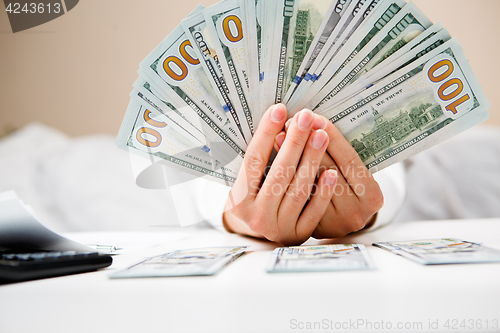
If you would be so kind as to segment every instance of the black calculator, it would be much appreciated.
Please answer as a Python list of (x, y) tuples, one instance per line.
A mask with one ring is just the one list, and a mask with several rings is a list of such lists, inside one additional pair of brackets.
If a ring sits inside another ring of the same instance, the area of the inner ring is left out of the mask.
[(101, 254), (97, 252), (58, 251), (30, 252), (14, 253), (13, 251), (0, 251), (0, 283), (4, 283), (24, 281), (71, 274), (93, 271), (102, 268), (110, 266), (113, 258), (109, 255)]

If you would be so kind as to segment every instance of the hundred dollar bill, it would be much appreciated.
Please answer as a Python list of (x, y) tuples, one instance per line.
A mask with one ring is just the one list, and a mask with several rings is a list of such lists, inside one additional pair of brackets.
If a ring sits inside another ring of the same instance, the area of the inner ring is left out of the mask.
[(254, 127), (256, 128), (258, 124), (257, 118), (258, 118), (258, 103), (259, 98), (258, 94), (260, 87), (259, 77), (260, 67), (261, 28), (257, 16), (257, 7), (260, 0), (239, 0), (240, 4), (245, 16), (246, 28), (244, 27), (246, 42), (245, 48), (249, 81), (252, 118), (254, 122)]
[(339, 130), (355, 149), (367, 167), (374, 172), (405, 159), (487, 119), (490, 105), (474, 75), (460, 45), (456, 39), (452, 39), (371, 87), (359, 95), (350, 99), (338, 107), (323, 113)]
[(353, 21), (364, 8), (366, 1), (364, 0), (357, 0), (351, 2), (341, 20), (335, 29), (322, 50), (318, 56), (318, 61), (314, 63), (310, 69), (310, 75), (312, 75), (311, 79), (313, 82), (318, 79), (313, 73), (321, 73), (324, 67), (330, 60), (327, 56), (331, 54), (337, 45), (336, 45), (340, 38)]
[[(387, 0), (379, 3), (373, 12), (372, 10), (368, 16), (333, 59), (329, 60), (327, 68), (336, 69), (333, 73), (315, 73), (311, 75), (315, 80), (310, 80), (301, 97), (299, 102), (292, 105), (292, 113), (295, 113), (305, 107), (308, 102), (323, 88), (326, 80), (327, 82), (345, 67), (367, 44), (372, 38), (378, 34), (406, 4), (405, 0)], [(329, 57), (326, 55), (325, 60)]]
[(149, 107), (160, 113), (169, 119), (179, 132), (184, 132), (195, 140), (194, 142), (206, 144), (206, 139), (203, 132), (200, 130), (201, 124), (198, 117), (190, 117), (191, 113), (182, 113), (179, 111), (179, 107), (175, 107), (172, 103), (167, 101), (161, 94), (155, 93), (154, 88), (143, 78), (139, 77), (133, 84), (134, 89), (131, 93), (130, 96), (139, 102), (149, 104)]
[(254, 131), (254, 126), (250, 106), (249, 82), (247, 65), (246, 60), (245, 41), (246, 41), (243, 28), (246, 24), (244, 16), (240, 9), (240, 4), (238, 0), (228, 0), (219, 3), (208, 8), (203, 11), (206, 23), (206, 28), (213, 39), (212, 41), (216, 52), (219, 56), (218, 59), (225, 77), (235, 107), (240, 118), (245, 135), (250, 140)]
[[(366, 73), (371, 69), (397, 51), (432, 25), (431, 21), (427, 19), (423, 13), (412, 3), (409, 3), (383, 29), (366, 46), (361, 52), (357, 55), (331, 80), (322, 89), (311, 101), (309, 105), (316, 108), (335, 96), (344, 88), (359, 78), (362, 74)], [(325, 74), (331, 73), (333, 69), (328, 71), (324, 70)]]
[(147, 155), (166, 162), (169, 166), (198, 177), (205, 177), (211, 180), (231, 187), (235, 182), (239, 166), (234, 163), (231, 165), (221, 166), (221, 163), (210, 156), (207, 146), (198, 146), (177, 131), (169, 123), (168, 119), (150, 110), (148, 106), (132, 99), (129, 105), (116, 140), (116, 144), (120, 148), (139, 155)]
[(288, 38), (297, 16), (300, 0), (276, 0), (273, 5), (275, 6), (276, 14), (272, 19), (273, 25), (273, 29), (270, 33), (272, 36), (272, 41), (270, 53), (268, 61), (267, 76), (265, 79), (265, 89), (263, 97), (266, 102), (265, 107), (282, 102), (285, 77), (285, 73), (287, 66), (287, 57), (289, 48), (291, 45)]
[(327, 54), (324, 58), (325, 61), (318, 67), (317, 71), (322, 72), (323, 70), (342, 48), (350, 38), (357, 30), (366, 19), (379, 7), (385, 2), (390, 0), (368, 0), (356, 13), (356, 8), (352, 14), (353, 17), (349, 24), (349, 26), (343, 30), (342, 34), (338, 37), (332, 48), (331, 47)]
[(243, 254), (248, 246), (236, 246), (232, 247), (213, 247), (177, 250), (157, 256), (149, 258), (123, 270), (113, 273), (109, 278), (128, 278), (151, 277), (184, 276), (191, 276), (212, 275), (216, 274), (224, 267), (229, 264)]
[(261, 118), (264, 112), (261, 108), (260, 97), (260, 69), (261, 53), (262, 39), (261, 12), (260, 8), (263, 0), (240, 0), (240, 5), (244, 10), (246, 17), (247, 32), (246, 37), (246, 47), (245, 47), (247, 62), (250, 90), (252, 118), (254, 123), (254, 128), (257, 128)]
[[(314, 55), (318, 53), (323, 41), (333, 29), (340, 18), (339, 14), (350, 0), (296, 0), (293, 5), (298, 10), (287, 11), (287, 3), (292, 3), (289, 1), (284, 1), (283, 15), (278, 18), (274, 39), (274, 47), (281, 48), (280, 58), (276, 59), (277, 68), (278, 82), (282, 81), (282, 87), (278, 86), (277, 90), (280, 92), (275, 99), (279, 99), (282, 102), (286, 102), (288, 98), (285, 94), (294, 81), (298, 84), (298, 71), (314, 60)], [(281, 41), (281, 46), (276, 43)], [(280, 28), (281, 24), (281, 34), (279, 34)], [(315, 47), (310, 48), (311, 44)], [(283, 69), (281, 64), (284, 63)]]
[[(144, 76), (141, 76), (133, 83), (134, 89), (131, 94), (138, 102), (142, 103), (146, 102), (151, 108), (168, 118), (180, 133), (185, 133), (188, 138), (194, 137), (193, 142), (198, 145), (201, 144), (206, 145), (209, 149), (209, 154), (214, 158), (220, 161), (222, 165), (228, 165), (235, 159), (242, 159), (227, 144), (222, 138), (215, 133), (209, 125), (205, 122), (185, 103), (181, 100), (176, 100), (170, 97), (150, 84)], [(180, 126), (184, 131), (179, 131)]]
[(330, 7), (332, 0), (279, 0), (278, 3), (276, 20), (273, 41), (273, 50), (276, 50), (270, 70), (271, 90), (266, 92), (266, 94), (274, 94), (273, 103), (283, 103), (285, 95), (294, 79), (308, 49), (308, 45), (312, 42), (313, 37), (319, 27)]
[(239, 133), (244, 139), (247, 144), (251, 140), (252, 134), (247, 122), (243, 121), (245, 119), (242, 107), (230, 97), (230, 92), (227, 86), (219, 60), (220, 56), (216, 51), (213, 42), (212, 37), (209, 32), (203, 13), (199, 13), (188, 17), (182, 21), (182, 25), (192, 45), (195, 45), (194, 50), (212, 86), (215, 93), (223, 107), (227, 115), (231, 115), (229, 119), (234, 128), (238, 128)]
[(294, 93), (293, 98), (288, 102), (288, 106), (293, 110), (295, 106), (308, 92), (311, 87), (319, 77), (319, 75), (334, 56), (340, 47), (341, 42), (348, 38), (348, 32), (353, 33), (366, 16), (370, 14), (372, 10), (376, 7), (379, 2), (378, 0), (373, 0), (369, 1), (363, 0), (357, 0), (349, 3), (342, 15), (340, 20), (334, 29), (317, 56), (316, 61), (313, 62), (304, 77), (304, 79), (299, 85)]
[(263, 23), (262, 25), (263, 29), (262, 33), (263, 37), (261, 49), (261, 71), (259, 79), (260, 79), (260, 93), (261, 99), (260, 107), (263, 113), (264, 113), (267, 108), (274, 103), (274, 94), (267, 92), (272, 91), (275, 86), (273, 78), (270, 73), (273, 59), (277, 58), (276, 52), (280, 52), (273, 47), (274, 31), (276, 24), (277, 7), (278, 2), (274, 0), (262, 0), (260, 6), (259, 10)]
[(357, 270), (374, 269), (375, 267), (363, 244), (333, 244), (329, 245), (301, 246), (276, 248), (272, 253), (271, 258), (266, 270), (271, 273), (290, 272), (309, 272), (332, 271)]
[(371, 86), (381, 79), (406, 66), (451, 39), (451, 37), (447, 30), (443, 28), (442, 23), (436, 23), (431, 27), (400, 49), (390, 56), (392, 61), (384, 62), (370, 71), (366, 73), (358, 79), (352, 84), (345, 88), (336, 96), (316, 109), (316, 112), (321, 113), (328, 108), (332, 108), (358, 93)]
[(246, 144), (231, 125), (222, 106), (218, 100), (212, 87), (200, 64), (200, 60), (195, 56), (193, 48), (182, 27), (179, 25), (141, 62), (139, 74), (148, 78), (149, 82), (167, 95), (177, 104), (186, 103), (212, 130), (205, 134), (210, 136), (213, 141), (212, 131), (216, 134), (234, 150), (239, 156), (243, 157)]

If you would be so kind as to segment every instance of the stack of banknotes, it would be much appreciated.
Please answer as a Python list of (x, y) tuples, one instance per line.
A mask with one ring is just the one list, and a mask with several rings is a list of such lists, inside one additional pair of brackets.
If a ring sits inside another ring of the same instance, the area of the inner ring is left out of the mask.
[(401, 161), (449, 138), (487, 119), (490, 106), (459, 44), (440, 23), (433, 24), (413, 3), (402, 0), (225, 0), (206, 9), (200, 4), (152, 51), (140, 65), (138, 80), (134, 84), (130, 103), (117, 139), (118, 146), (131, 152), (148, 154), (151, 158), (199, 177), (203, 177), (231, 186), (235, 180), (247, 147), (266, 109), (276, 103), (285, 103), (290, 117), (305, 108), (328, 118), (351, 144), (367, 167), (374, 172)]

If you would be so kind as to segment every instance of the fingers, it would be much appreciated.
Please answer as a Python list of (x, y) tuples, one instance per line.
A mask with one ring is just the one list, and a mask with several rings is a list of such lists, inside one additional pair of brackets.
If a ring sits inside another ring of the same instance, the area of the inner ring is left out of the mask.
[(326, 210), (332, 206), (330, 203), (336, 186), (338, 181), (338, 175), (336, 170), (327, 170), (322, 173), (319, 179), (317, 188), (312, 198), (301, 215), (297, 223), (296, 230), (297, 237), (304, 235), (310, 235), (318, 226), (319, 222), (325, 214)]
[(325, 129), (329, 136), (330, 140), (327, 150), (329, 154), (333, 159), (339, 168), (340, 171), (354, 193), (359, 199), (369, 201), (375, 204), (380, 210), (382, 203), (382, 195), (379, 187), (377, 183), (362, 161), (358, 154), (351, 145), (331, 122), (327, 121)]
[(286, 135), (284, 131), (282, 131), (275, 137), (274, 150), (275, 148), (276, 152), (279, 152), (280, 148), (282, 145), (285, 139)]
[[(326, 125), (325, 121), (327, 121), (326, 118), (323, 117), (316, 114), (314, 114), (313, 126), (313, 130), (325, 129)], [(285, 131), (288, 131), (289, 126), (291, 122), (293, 119), (294, 118), (297, 117), (297, 113), (294, 117), (287, 120), (287, 121), (285, 124)]]
[(243, 200), (247, 195), (254, 196), (258, 193), (261, 181), (270, 158), (275, 140), (276, 135), (282, 131), (287, 117), (287, 112), (284, 104), (277, 104), (269, 108), (263, 116), (253, 138), (248, 146), (243, 163), (243, 167), (241, 168), (236, 182), (233, 187), (232, 194), (236, 202)]
[[(311, 132), (313, 117), (312, 111), (308, 110), (303, 110), (297, 114), (291, 123), (289, 130), (283, 143), (270, 169), (259, 193), (257, 199), (262, 205), (272, 211), (277, 211), (284, 196), (286, 191), (290, 184), (295, 174), (298, 165)], [(273, 137), (273, 143), (277, 132)]]
[(298, 220), (304, 206), (308, 200), (312, 191), (321, 160), (325, 153), (329, 140), (328, 136), (324, 130), (318, 130), (311, 133), (307, 144), (304, 150), (300, 164), (295, 175), (290, 184), (282, 201), (280, 208), (279, 215), (286, 215), (294, 220)]

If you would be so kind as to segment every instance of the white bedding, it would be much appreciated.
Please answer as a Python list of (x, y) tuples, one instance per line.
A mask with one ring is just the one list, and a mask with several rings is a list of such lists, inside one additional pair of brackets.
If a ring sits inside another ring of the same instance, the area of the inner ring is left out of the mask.
[[(0, 140), (0, 191), (14, 190), (23, 201), (31, 206), (45, 224), (57, 231), (130, 230), (144, 229), (152, 225), (179, 225), (169, 190), (145, 190), (136, 186), (128, 154), (116, 148), (113, 137), (106, 135), (94, 135), (76, 138), (71, 138), (52, 128), (34, 123)], [(475, 128), (418, 155), (406, 162), (408, 187), (407, 199), (395, 222), (434, 219), (500, 217), (500, 128), (482, 126)]]
[(5, 138), (0, 141), (0, 191), (15, 190), (21, 200), (30, 205), (43, 223), (57, 231), (133, 230), (146, 228), (151, 225), (178, 225), (169, 191), (143, 189), (136, 186), (128, 154), (116, 148), (113, 137), (105, 135), (94, 135), (77, 138), (71, 138), (52, 128), (39, 124), (31, 124)]

